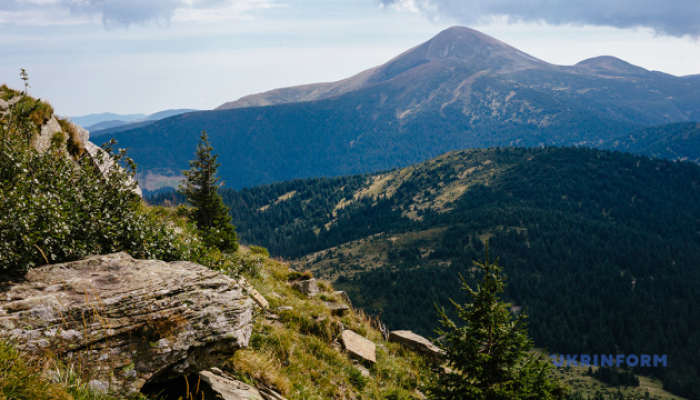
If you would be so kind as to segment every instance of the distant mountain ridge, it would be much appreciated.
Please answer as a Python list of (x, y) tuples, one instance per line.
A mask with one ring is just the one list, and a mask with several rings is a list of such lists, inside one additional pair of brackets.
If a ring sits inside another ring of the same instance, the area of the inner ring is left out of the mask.
[(406, 166), (452, 150), (501, 146), (598, 146), (628, 133), (654, 125), (700, 120), (700, 81), (646, 70), (610, 56), (592, 58), (571, 66), (557, 66), (535, 58), (484, 34), (467, 28), (453, 27), (381, 65), (341, 81), (286, 88), (246, 97), (213, 110), (176, 116), (139, 128), (112, 134), (121, 144), (132, 149), (131, 154), (145, 175), (150, 171), (165, 171), (167, 178), (187, 168), (201, 130), (206, 129), (222, 163), (221, 174), (229, 187), (237, 188), (298, 178), (362, 173)]
[(184, 113), (198, 111), (194, 109), (172, 109), (158, 112), (149, 115), (143, 114), (131, 114), (125, 115), (110, 113), (92, 114), (80, 117), (75, 117), (71, 118), (72, 121), (90, 131), (94, 136), (128, 130), (148, 125), (152, 122)]

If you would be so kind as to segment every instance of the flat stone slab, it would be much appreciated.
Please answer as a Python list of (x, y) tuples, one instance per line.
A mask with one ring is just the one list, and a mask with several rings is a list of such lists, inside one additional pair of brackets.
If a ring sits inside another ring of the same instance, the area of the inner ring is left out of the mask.
[(228, 400), (265, 400), (257, 389), (244, 383), (219, 374), (214, 371), (202, 371), (198, 374), (202, 381), (209, 387), (200, 391), (205, 394), (205, 398)]
[(445, 352), (435, 345), (426, 338), (408, 330), (401, 330), (399, 331), (393, 331), (389, 333), (389, 341), (398, 343), (407, 348), (419, 353), (427, 355), (436, 358), (441, 357)]
[(344, 330), (341, 335), (343, 345), (351, 356), (374, 363), (376, 362), (376, 346), (373, 342), (350, 330)]
[(344, 312), (350, 309), (350, 308), (347, 304), (341, 303), (337, 303), (325, 302), (325, 304), (330, 311), (331, 311), (333, 315), (337, 315), (339, 316), (343, 315)]

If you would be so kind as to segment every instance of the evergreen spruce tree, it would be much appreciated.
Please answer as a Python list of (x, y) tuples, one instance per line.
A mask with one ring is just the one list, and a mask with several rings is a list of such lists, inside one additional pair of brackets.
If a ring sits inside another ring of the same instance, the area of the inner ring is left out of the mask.
[(190, 212), (190, 220), (196, 224), (206, 243), (226, 252), (236, 251), (238, 247), (238, 241), (235, 227), (231, 223), (230, 209), (225, 205), (218, 190), (223, 184), (216, 175), (220, 164), (217, 160), (218, 154), (212, 155), (212, 147), (209, 142), (206, 132), (202, 131), (201, 138), (196, 150), (195, 159), (190, 161), (190, 169), (182, 172), (186, 179), (184, 183), (180, 185), (179, 192), (186, 196), (187, 200), (193, 208)]
[(528, 399), (565, 399), (568, 390), (549, 377), (552, 365), (544, 355), (536, 356), (527, 352), (533, 348), (533, 341), (528, 338), (524, 312), (515, 319), (510, 312), (510, 305), (499, 298), (505, 286), (498, 260), (494, 264), (489, 261), (487, 244), (485, 261), (474, 263), (484, 274), (476, 290), (472, 290), (461, 275), (463, 288), (468, 294), (470, 302), (464, 305), (453, 302), (461, 322), (457, 324), (446, 315), (444, 309), (439, 311), (443, 328), (437, 332), (444, 337), (444, 347), (448, 369), (437, 377), (428, 388), (429, 399), (452, 400), (505, 400)]

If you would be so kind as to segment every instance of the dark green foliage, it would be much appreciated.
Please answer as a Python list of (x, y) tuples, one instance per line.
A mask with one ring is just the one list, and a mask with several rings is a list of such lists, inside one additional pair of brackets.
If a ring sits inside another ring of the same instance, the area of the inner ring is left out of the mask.
[[(72, 162), (61, 149), (54, 147), (41, 154), (27, 146), (23, 138), (7, 137), (0, 144), (0, 274), (19, 274), (37, 265), (75, 260), (91, 255), (125, 251), (138, 258), (173, 260), (185, 258), (188, 251), (180, 244), (166, 224), (148, 216), (141, 210), (140, 198), (131, 191), (127, 178), (134, 172), (115, 168), (105, 178), (87, 158)], [(111, 156), (117, 163), (123, 154)]]
[(441, 309), (440, 314), (442, 328), (437, 333), (442, 336), (447, 364), (451, 371), (441, 373), (428, 389), (428, 398), (438, 400), (505, 400), (528, 399), (564, 399), (568, 390), (549, 377), (552, 366), (546, 356), (527, 353), (533, 348), (533, 341), (527, 337), (526, 318), (524, 312), (514, 319), (509, 310), (511, 305), (500, 300), (505, 286), (498, 261), (491, 263), (486, 249), (486, 260), (473, 264), (483, 275), (474, 291), (462, 277), (462, 289), (468, 294), (468, 301), (465, 305), (454, 303), (459, 320), (455, 323)]
[(269, 253), (267, 249), (263, 247), (259, 246), (251, 245), (250, 247), (249, 245), (250, 252), (254, 254), (258, 254), (263, 256), (265, 257), (269, 257)]
[(640, 383), (638, 378), (630, 371), (607, 367), (600, 367), (591, 375), (601, 381), (615, 387), (624, 386), (639, 387)]
[(200, 142), (197, 147), (195, 158), (190, 163), (190, 170), (183, 171), (186, 180), (179, 192), (184, 195), (193, 207), (190, 211), (190, 220), (196, 224), (203, 237), (206, 244), (213, 246), (225, 252), (235, 252), (238, 247), (238, 240), (235, 228), (231, 223), (231, 218), (228, 207), (224, 205), (223, 200), (218, 191), (220, 186), (220, 179), (216, 175), (220, 164), (217, 160), (218, 155), (211, 155), (212, 149), (205, 131), (202, 131)]
[(700, 122), (686, 122), (662, 125), (632, 132), (626, 135), (604, 143), (601, 147), (673, 160), (685, 160), (700, 163)]

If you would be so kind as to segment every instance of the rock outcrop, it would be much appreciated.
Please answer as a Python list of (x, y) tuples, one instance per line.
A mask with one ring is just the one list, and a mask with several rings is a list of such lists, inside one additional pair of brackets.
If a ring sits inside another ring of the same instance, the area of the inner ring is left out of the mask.
[(238, 281), (194, 263), (134, 259), (124, 252), (110, 255), (91, 257), (81, 261), (45, 266), (30, 270), (22, 282), (7, 282), (0, 284), (0, 337), (15, 338), (21, 350), (35, 353), (50, 352), (67, 363), (81, 366), (82, 371), (89, 371), (90, 386), (99, 389), (108, 389), (125, 395), (137, 391), (147, 382), (166, 381), (182, 374), (197, 373), (208, 368), (220, 365), (238, 349), (246, 347), (251, 336), (253, 302), (243, 291)]

